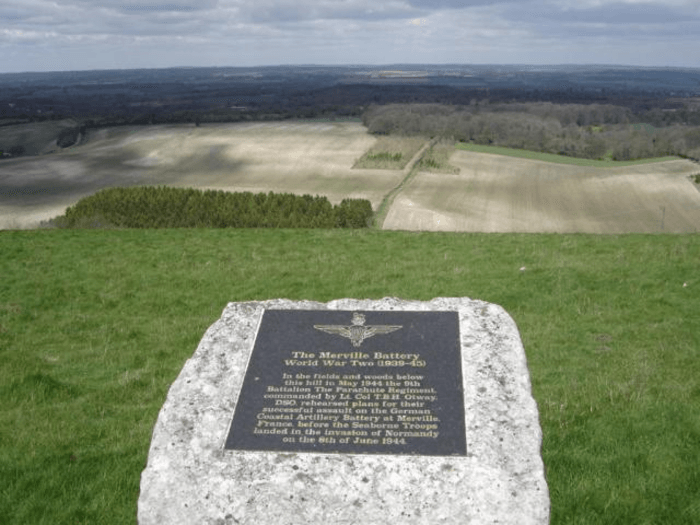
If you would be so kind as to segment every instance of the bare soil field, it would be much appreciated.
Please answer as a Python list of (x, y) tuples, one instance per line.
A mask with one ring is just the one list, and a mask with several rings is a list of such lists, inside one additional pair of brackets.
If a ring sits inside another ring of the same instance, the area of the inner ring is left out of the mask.
[(688, 176), (700, 172), (700, 166), (686, 160), (677, 160), (641, 165), (611, 168), (596, 168), (556, 164), (533, 160), (456, 150), (450, 158), (449, 163), (460, 168), (459, 174), (418, 172), (407, 184), (394, 201), (383, 225), (384, 229), (436, 231), (503, 232), (554, 232), (611, 233), (696, 232), (700, 227), (700, 193)]
[(358, 170), (351, 167), (376, 141), (359, 122), (320, 123), (272, 122), (210, 125), (166, 125), (110, 128), (90, 132), (86, 144), (48, 155), (5, 160), (0, 165), (0, 229), (35, 227), (39, 222), (59, 215), (82, 197), (106, 187), (142, 185), (162, 185), (233, 191), (284, 192), (327, 196), (333, 204), (345, 198), (367, 198), (376, 209), (387, 193), (401, 181), (404, 175), (400, 170), (370, 169)]

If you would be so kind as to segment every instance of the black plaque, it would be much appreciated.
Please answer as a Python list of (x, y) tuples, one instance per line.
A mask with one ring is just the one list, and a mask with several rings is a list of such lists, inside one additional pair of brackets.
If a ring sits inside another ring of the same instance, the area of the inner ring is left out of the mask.
[(459, 324), (457, 312), (266, 310), (263, 315), (224, 449), (235, 450), (370, 454), (404, 454), (442, 456), (466, 456), (466, 446)]

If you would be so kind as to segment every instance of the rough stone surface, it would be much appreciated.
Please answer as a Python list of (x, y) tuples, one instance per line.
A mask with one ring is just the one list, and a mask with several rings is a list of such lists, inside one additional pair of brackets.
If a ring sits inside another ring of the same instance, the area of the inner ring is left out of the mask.
[[(437, 298), (426, 303), (389, 298), (381, 300), (342, 299), (326, 303), (280, 300), (228, 304), (221, 317), (208, 331), (170, 390), (155, 427), (146, 468), (142, 474), (138, 513), (139, 524), (363, 524), (545, 524), (549, 522), (549, 498), (540, 451), (542, 435), (531, 387), (524, 350), (514, 320), (498, 305), (464, 298)], [(467, 456), (455, 457), (232, 451), (223, 449), (263, 309), (458, 311), (461, 335)]]

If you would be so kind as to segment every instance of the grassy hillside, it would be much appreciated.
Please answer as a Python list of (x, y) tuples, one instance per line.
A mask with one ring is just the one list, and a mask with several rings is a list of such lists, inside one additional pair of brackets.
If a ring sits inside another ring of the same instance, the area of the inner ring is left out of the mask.
[(645, 523), (688, 525), (699, 523), (700, 378), (700, 300), (697, 262), (700, 258), (700, 235), (630, 235), (626, 236), (420, 233), (368, 231), (260, 230), (45, 230), (0, 232), (0, 399), (0, 522), (11, 524), (94, 524), (135, 523), (140, 474), (145, 465), (152, 429), (168, 388), (227, 302), (279, 298), (325, 300), (344, 297), (375, 298), (390, 296), (428, 300), (436, 296), (467, 296), (500, 304), (513, 316), (522, 334), (544, 434), (543, 453), (552, 500), (552, 524)]

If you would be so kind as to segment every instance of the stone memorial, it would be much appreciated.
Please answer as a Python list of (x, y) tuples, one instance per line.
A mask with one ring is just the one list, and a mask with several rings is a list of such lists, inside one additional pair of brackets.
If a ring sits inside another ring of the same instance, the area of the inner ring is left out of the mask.
[(147, 465), (142, 475), (138, 512), (139, 525), (163, 524), (546, 524), (549, 520), (549, 498), (540, 451), (542, 436), (535, 402), (532, 397), (524, 350), (515, 323), (500, 306), (465, 298), (438, 298), (428, 302), (389, 299), (377, 300), (342, 299), (326, 303), (280, 300), (229, 304), (218, 321), (212, 325), (170, 389), (154, 429)]

